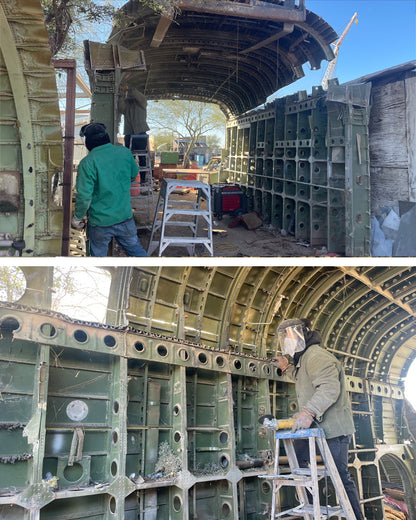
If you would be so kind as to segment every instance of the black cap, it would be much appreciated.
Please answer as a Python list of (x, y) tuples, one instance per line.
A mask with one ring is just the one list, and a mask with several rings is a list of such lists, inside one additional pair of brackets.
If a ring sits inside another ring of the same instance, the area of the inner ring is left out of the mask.
[(80, 134), (79, 132), (80, 137), (88, 137), (97, 134), (105, 134), (106, 132), (106, 126), (102, 123), (90, 123), (85, 125), (80, 129)]

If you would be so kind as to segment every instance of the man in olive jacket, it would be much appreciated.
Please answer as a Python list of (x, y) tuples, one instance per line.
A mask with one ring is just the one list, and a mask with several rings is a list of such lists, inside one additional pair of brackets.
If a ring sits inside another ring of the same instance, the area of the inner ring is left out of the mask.
[(85, 144), (90, 153), (79, 162), (76, 186), (77, 192), (72, 227), (79, 229), (83, 227), (82, 220), (86, 214), (88, 218), (87, 233), (90, 255), (100, 257), (107, 256), (108, 245), (113, 237), (124, 248), (129, 256), (147, 256), (146, 252), (141, 245), (138, 236), (132, 213), (130, 191), (131, 182), (138, 176), (138, 166), (132, 154), (126, 147), (112, 145), (104, 125), (100, 123), (92, 123), (81, 128), (80, 136), (85, 137)]
[[(319, 332), (312, 330), (311, 322), (307, 319), (289, 319), (281, 323), (278, 328), (278, 333), (282, 354), (290, 356), (294, 360), (292, 365), (285, 356), (277, 356), (276, 361), (280, 369), (294, 381), (300, 411), (294, 415), (294, 423), (292, 431), (309, 428), (315, 420), (316, 426), (324, 430), (327, 442), (357, 520), (365, 520), (361, 509), (357, 490), (348, 470), (348, 451), (351, 438), (355, 430), (353, 420), (350, 402), (345, 387), (342, 365), (335, 356), (320, 346), (322, 339)], [(300, 467), (307, 467), (309, 460), (309, 449), (307, 440), (296, 439), (294, 445)]]

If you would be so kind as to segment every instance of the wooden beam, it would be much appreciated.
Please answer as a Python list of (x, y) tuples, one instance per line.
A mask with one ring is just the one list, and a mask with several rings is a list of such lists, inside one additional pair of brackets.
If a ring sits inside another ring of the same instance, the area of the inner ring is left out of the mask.
[(304, 22), (306, 19), (306, 10), (303, 2), (301, 2), (299, 7), (294, 5), (294, 1), (290, 1), (285, 5), (272, 4), (261, 0), (249, 0), (244, 4), (226, 0), (219, 2), (216, 0), (180, 0), (177, 7), (182, 10), (186, 10), (238, 17), (250, 18), (271, 21), (298, 22)]
[(159, 21), (158, 25), (156, 29), (151, 44), (150, 42), (150, 47), (159, 47), (163, 40), (170, 26), (172, 21), (171, 17), (162, 16)]
[(246, 54), (253, 51), (268, 45), (271, 43), (280, 39), (286, 35), (291, 33), (294, 29), (294, 24), (283, 23), (285, 24), (282, 30), (276, 33), (272, 36), (248, 48), (241, 51), (240, 54)]

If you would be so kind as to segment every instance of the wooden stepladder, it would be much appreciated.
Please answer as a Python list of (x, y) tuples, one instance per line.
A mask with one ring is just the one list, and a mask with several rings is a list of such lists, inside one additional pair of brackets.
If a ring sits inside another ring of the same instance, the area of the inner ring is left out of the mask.
[[(275, 431), (275, 450), (274, 473), (270, 475), (262, 475), (261, 477), (272, 481), (273, 491), (270, 519), (302, 517), (306, 520), (314, 520), (327, 519), (333, 516), (344, 518), (348, 520), (357, 520), (354, 513), (330, 451), (322, 428), (299, 430), (293, 434), (290, 430)], [(330, 478), (334, 487), (338, 500), (339, 506), (321, 506), (319, 496), (319, 480), (324, 477)], [(279, 492), (281, 488), (287, 486), (295, 487), (300, 504), (293, 508), (280, 512), (279, 502)], [(294, 447), (294, 439), (307, 439), (309, 443), (310, 467), (300, 469)], [(279, 466), (279, 456), (280, 442), (282, 442), (287, 456), (290, 468), (290, 473), (281, 473)], [(318, 447), (322, 458), (323, 468), (317, 466), (316, 447)], [(307, 489), (312, 497), (312, 504), (308, 501)]]

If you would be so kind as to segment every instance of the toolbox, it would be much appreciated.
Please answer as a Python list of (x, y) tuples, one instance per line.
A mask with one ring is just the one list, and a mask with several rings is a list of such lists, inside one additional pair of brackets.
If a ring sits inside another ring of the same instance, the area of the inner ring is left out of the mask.
[(236, 216), (241, 215), (247, 212), (247, 197), (245, 193), (238, 185), (224, 184), (214, 184), (211, 186), (212, 190), (212, 207), (213, 213), (220, 221), (224, 213), (233, 214)]

